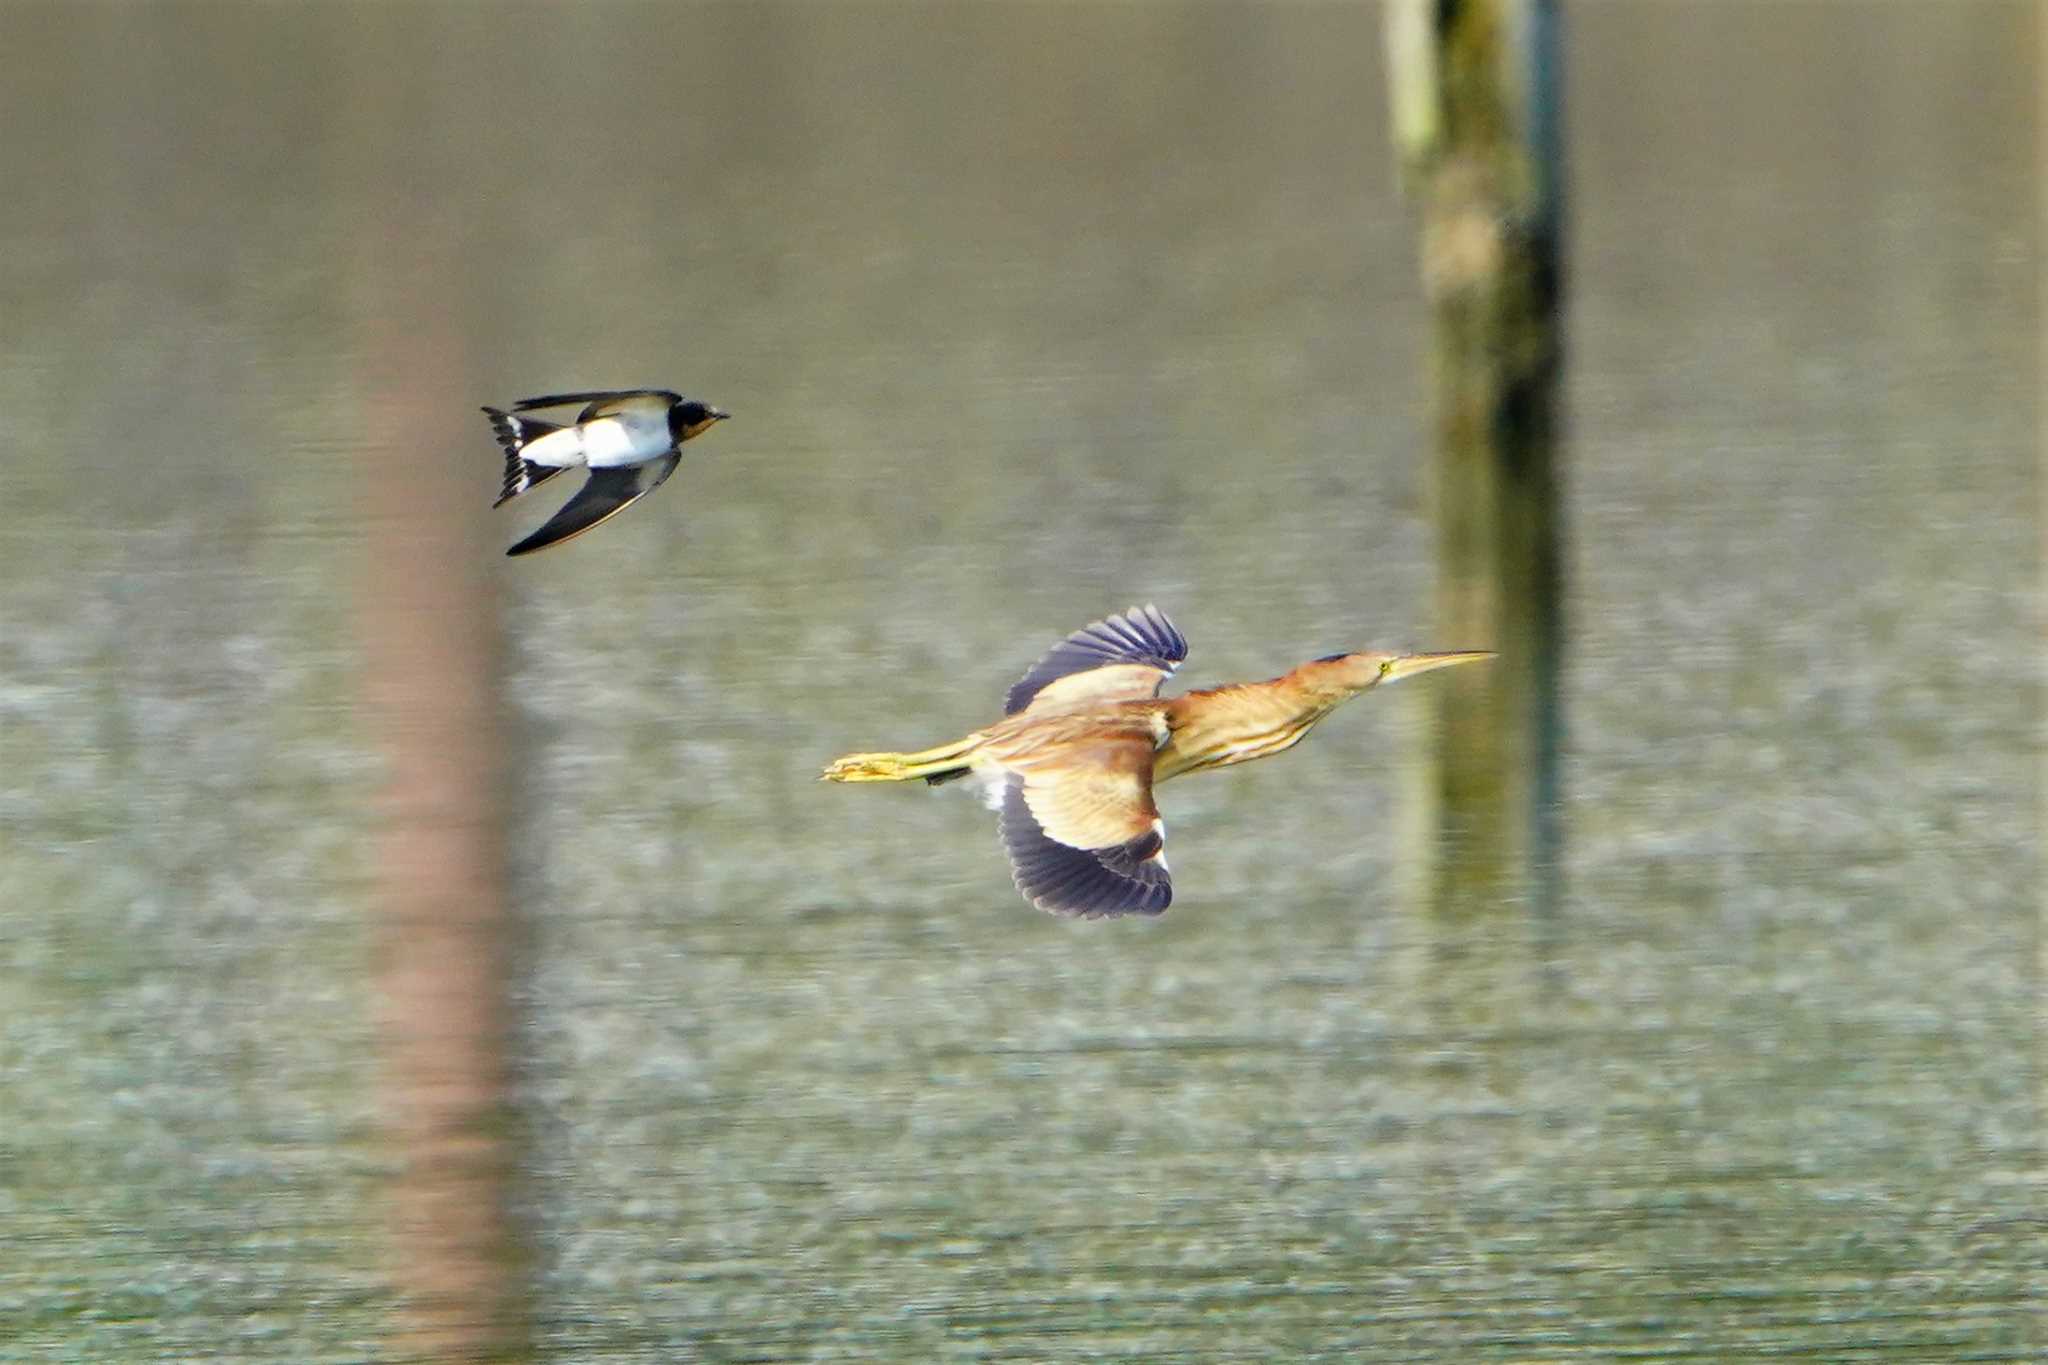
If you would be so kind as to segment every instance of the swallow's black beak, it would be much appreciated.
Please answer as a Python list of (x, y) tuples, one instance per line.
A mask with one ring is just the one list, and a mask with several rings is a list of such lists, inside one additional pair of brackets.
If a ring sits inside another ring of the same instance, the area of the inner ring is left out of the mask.
[(725, 411), (714, 408), (709, 410), (709, 419), (712, 421), (730, 420), (731, 414)]

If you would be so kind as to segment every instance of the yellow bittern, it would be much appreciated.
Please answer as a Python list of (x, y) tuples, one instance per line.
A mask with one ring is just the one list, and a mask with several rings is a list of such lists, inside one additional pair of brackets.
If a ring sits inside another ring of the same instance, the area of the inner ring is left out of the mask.
[(1154, 786), (1173, 777), (1277, 754), (1298, 743), (1315, 724), (1345, 700), (1366, 690), (1434, 669), (1491, 658), (1490, 650), (1409, 654), (1339, 653), (1309, 661), (1274, 679), (1159, 697), (1159, 689), (1187, 655), (1187, 641), (1162, 612), (1149, 605), (1101, 620), (1070, 635), (1039, 660), (1007, 693), (1004, 719), (949, 744), (914, 753), (861, 753), (844, 756), (824, 768), (823, 779), (844, 782), (923, 780), (932, 785), (972, 776), (994, 809), (1017, 886), (1031, 903), (1053, 913), (1086, 917), (1161, 913), (1173, 898)]

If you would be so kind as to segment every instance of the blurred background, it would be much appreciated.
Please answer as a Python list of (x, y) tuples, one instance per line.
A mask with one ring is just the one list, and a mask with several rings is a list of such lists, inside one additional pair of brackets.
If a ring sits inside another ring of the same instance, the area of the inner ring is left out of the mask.
[[(470, 1032), (501, 1048), (504, 1276), (535, 1355), (562, 1360), (2038, 1358), (2048, 1277), (2042, 1184), (2038, 22), (2030, 3), (1567, 4), (1570, 253), (1563, 894), (1556, 910), (1421, 911), (1390, 892), (1414, 702), (1399, 691), (1348, 707), (1285, 759), (1165, 788), (1178, 903), (1158, 922), (1060, 922), (1014, 893), (988, 813), (943, 791), (820, 787), (817, 765), (844, 750), (930, 745), (991, 719), (1008, 684), (1059, 635), (1115, 609), (1156, 600), (1190, 637), (1189, 685), (1262, 677), (1337, 649), (1469, 646), (1431, 637), (1425, 306), (1389, 140), (1379, 10), (1370, 4), (16, 5), (2, 7), (0, 450), (0, 1358), (389, 1360), (432, 1350), (396, 1326), (419, 1275), (405, 1152), (407, 976), (447, 945), (388, 906), (406, 880), (404, 785), (453, 752), (483, 820), (468, 886), (503, 905)], [(584, 540), (521, 562), (499, 557), (567, 488), (491, 513), (501, 462), (477, 407), (552, 389), (669, 385), (733, 410), (659, 494)], [(439, 646), (484, 684), (423, 697), (392, 673)]]

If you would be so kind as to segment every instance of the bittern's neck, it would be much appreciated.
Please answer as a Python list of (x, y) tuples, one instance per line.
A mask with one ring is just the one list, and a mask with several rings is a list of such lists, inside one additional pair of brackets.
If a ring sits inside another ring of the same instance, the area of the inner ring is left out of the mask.
[(1154, 782), (1190, 772), (1240, 763), (1282, 752), (1299, 742), (1316, 723), (1342, 702), (1372, 684), (1354, 679), (1336, 661), (1317, 661), (1300, 666), (1279, 678), (1189, 693), (1168, 703), (1169, 737), (1155, 760)]

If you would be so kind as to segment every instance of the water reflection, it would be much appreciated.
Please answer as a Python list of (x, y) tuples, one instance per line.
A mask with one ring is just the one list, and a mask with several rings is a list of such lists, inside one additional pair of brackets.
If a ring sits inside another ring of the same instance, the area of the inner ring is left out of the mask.
[(484, 563), (527, 522), (484, 514), (498, 472), (475, 403), (564, 385), (677, 382), (746, 412), (647, 509), (498, 579), (518, 730), (515, 849), (535, 941), (521, 1003), (542, 1341), (560, 1355), (1511, 1358), (1563, 1351), (2025, 1356), (2043, 1261), (2030, 1227), (2038, 1097), (2013, 1059), (2034, 1045), (2036, 733), (2033, 170), (2011, 129), (2032, 82), (2026, 6), (1588, 7), (1575, 11), (1570, 896), (1550, 941), (1513, 917), (1450, 937), (1387, 892), (1405, 707), (1353, 708), (1298, 755), (1166, 792), (1184, 901), (1156, 925), (1068, 926), (1015, 905), (980, 811), (939, 796), (855, 803), (811, 780), (831, 754), (975, 723), (1046, 640), (1105, 611), (1157, 599), (1191, 637), (1197, 686), (1347, 647), (1427, 647), (1427, 536), (1415, 508), (1421, 349), (1409, 222), (1392, 194), (1371, 10), (1289, 6), (937, 8), (865, 5), (565, 8), (8, 7), (0, 44), (33, 55), (0, 90), (10, 184), (0, 382), (14, 421), (0, 552), (0, 972), (9, 1002), (1, 1323), (22, 1349), (57, 1356), (360, 1357), (390, 1325), (365, 894), (374, 758), (358, 709), (365, 449), (475, 470), (447, 513)]

